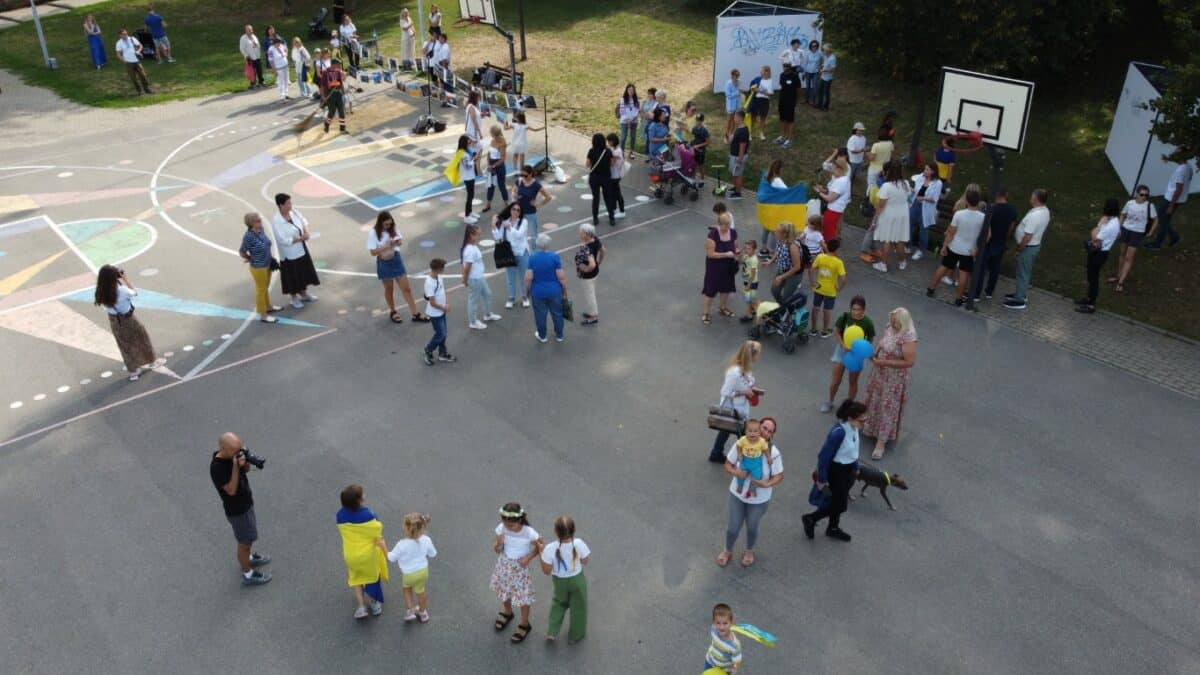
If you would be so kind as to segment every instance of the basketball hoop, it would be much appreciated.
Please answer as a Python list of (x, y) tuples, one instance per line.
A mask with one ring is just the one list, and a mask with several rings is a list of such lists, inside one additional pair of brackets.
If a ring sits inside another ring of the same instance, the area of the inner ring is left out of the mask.
[(476, 26), (480, 25), (484, 21), (484, 17), (472, 15), (467, 17), (461, 18), (455, 22), (455, 27)]
[[(948, 148), (958, 153), (969, 153), (981, 150), (983, 146), (983, 133), (976, 131), (974, 132), (962, 132), (950, 135), (945, 139)], [(966, 145), (955, 145), (959, 141), (965, 141)]]

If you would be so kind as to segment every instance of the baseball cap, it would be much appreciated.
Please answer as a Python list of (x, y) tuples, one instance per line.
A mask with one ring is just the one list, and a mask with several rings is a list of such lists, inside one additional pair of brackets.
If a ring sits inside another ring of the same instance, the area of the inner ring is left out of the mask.
[(860, 130), (865, 131), (866, 129), (865, 125), (861, 122), (856, 122), (853, 126), (853, 130)]

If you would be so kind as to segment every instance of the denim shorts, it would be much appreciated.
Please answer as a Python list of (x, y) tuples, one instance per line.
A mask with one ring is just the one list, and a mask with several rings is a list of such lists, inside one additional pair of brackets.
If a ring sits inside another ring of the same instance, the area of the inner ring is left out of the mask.
[(814, 291), (813, 298), (813, 310), (819, 309), (832, 310), (835, 304), (836, 296), (825, 296)]

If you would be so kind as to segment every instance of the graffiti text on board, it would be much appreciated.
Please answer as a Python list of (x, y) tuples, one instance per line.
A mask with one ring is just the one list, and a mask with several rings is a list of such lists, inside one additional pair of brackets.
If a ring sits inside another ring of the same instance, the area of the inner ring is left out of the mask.
[(789, 26), (781, 21), (777, 25), (761, 27), (748, 27), (740, 25), (736, 25), (731, 28), (732, 40), (730, 44), (730, 51), (739, 51), (747, 55), (751, 55), (762, 52), (768, 53), (772, 55), (788, 47), (793, 39), (799, 40), (801, 44), (806, 46), (810, 40), (806, 27), (796, 26)]

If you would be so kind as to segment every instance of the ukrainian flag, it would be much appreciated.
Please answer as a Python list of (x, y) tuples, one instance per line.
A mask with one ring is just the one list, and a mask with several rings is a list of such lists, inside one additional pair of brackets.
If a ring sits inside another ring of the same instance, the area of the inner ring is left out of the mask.
[(774, 231), (779, 222), (792, 222), (798, 232), (803, 230), (807, 221), (808, 188), (805, 182), (784, 189), (772, 187), (766, 179), (766, 173), (763, 171), (757, 191), (757, 218), (765, 230)]
[(371, 510), (364, 508), (353, 510), (343, 508), (338, 511), (336, 518), (337, 526), (342, 538), (344, 559), (347, 569), (349, 586), (363, 586), (366, 594), (377, 601), (383, 602), (382, 583), (388, 581), (389, 577), (386, 554), (378, 546), (376, 542), (383, 536), (383, 525)]

